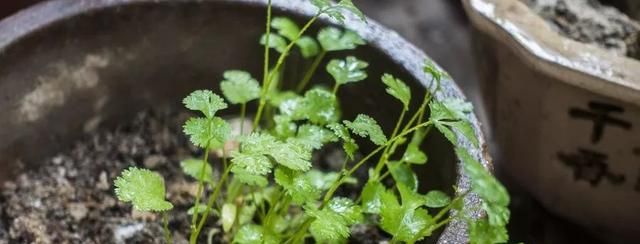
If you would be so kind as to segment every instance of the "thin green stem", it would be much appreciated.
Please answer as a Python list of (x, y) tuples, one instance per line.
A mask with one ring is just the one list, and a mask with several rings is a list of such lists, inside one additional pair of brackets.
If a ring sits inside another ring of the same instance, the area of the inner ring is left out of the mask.
[(207, 145), (204, 156), (199, 178), (198, 179), (198, 187), (195, 200), (194, 209), (194, 213), (192, 217), (191, 225), (191, 229), (192, 231), (195, 227), (198, 219), (198, 212), (199, 206), (204, 189), (204, 179), (206, 168), (207, 163), (208, 165), (208, 158), (210, 150), (210, 146), (208, 145)]
[[(199, 235), (199, 234), (203, 227), (206, 222), (207, 218), (209, 215), (211, 209), (216, 201), (217, 198), (220, 192), (222, 184), (217, 184), (212, 195), (209, 197), (205, 211), (197, 226), (196, 230), (191, 234), (190, 238), (190, 242), (191, 244), (195, 244)], [(221, 178), (221, 181), (224, 182), (228, 176), (230, 172), (231, 167), (227, 167), (224, 172)]]
[(168, 212), (163, 212), (163, 229), (165, 241), (169, 244), (171, 244), (173, 243), (173, 239), (170, 231), (168, 226), (169, 224)]
[(254, 119), (253, 128), (255, 129), (258, 127), (266, 101), (266, 95), (273, 79), (275, 74), (279, 71), (283, 64), (290, 51), (297, 42), (302, 36), (318, 18), (323, 12), (319, 12), (310, 19), (300, 31), (296, 37), (288, 44), (284, 51), (280, 55), (277, 61), (275, 66), (272, 71), (268, 73), (266, 80), (264, 80), (258, 109), (256, 115)]
[(264, 50), (263, 74), (263, 81), (266, 81), (268, 77), (269, 73), (270, 53), (270, 43), (271, 25), (272, 7), (272, 3), (271, 5), (272, 0), (268, 0), (267, 9), (267, 17), (266, 24), (265, 29), (266, 27), (266, 32)]
[(315, 58), (312, 64), (303, 77), (302, 81), (300, 82), (296, 88), (296, 92), (299, 93), (303, 91), (311, 80), (317, 69), (328, 52), (324, 49), (320, 51), (320, 52)]
[(339, 83), (335, 83), (332, 90), (332, 94), (335, 95), (336, 95), (338, 90), (340, 86), (340, 85)]
[(244, 133), (244, 128), (246, 112), (246, 103), (242, 103), (241, 106), (241, 112), (240, 129), (240, 135), (241, 137)]
[[(386, 147), (383, 154), (380, 158), (376, 166), (374, 173), (374, 177), (378, 177), (383, 167), (390, 155), (389, 156), (389, 151), (393, 146), (394, 148), (396, 143), (392, 143)], [(391, 136), (392, 138), (395, 137), (403, 121), (407, 111), (407, 109), (403, 109), (397, 121)]]

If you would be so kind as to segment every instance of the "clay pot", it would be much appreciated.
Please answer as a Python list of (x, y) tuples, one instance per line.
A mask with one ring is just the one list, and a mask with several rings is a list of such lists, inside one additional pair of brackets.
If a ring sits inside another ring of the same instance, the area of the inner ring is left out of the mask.
[(500, 169), (521, 187), (529, 191), (550, 210), (586, 226), (604, 238), (614, 242), (639, 243), (640, 237), (640, 146), (640, 62), (612, 53), (591, 45), (579, 43), (560, 36), (540, 17), (520, 1), (502, 0), (465, 0), (464, 4), (476, 32), (477, 62), (481, 72), (482, 92), (489, 115), (492, 138), (497, 142), (499, 150), (496, 154)]
[[(222, 70), (242, 68), (259, 75), (262, 63), (261, 47), (258, 43), (264, 26), (266, 0), (207, 1), (197, 0), (172, 1), (168, 0), (55, 0), (42, 3), (23, 11), (0, 22), (0, 143), (0, 171), (5, 179), (15, 174), (19, 161), (28, 167), (37, 167), (40, 160), (68, 147), (76, 140), (97, 126), (110, 126), (121, 120), (130, 118), (139, 110), (154, 105), (179, 105), (180, 99), (193, 90), (200, 88), (217, 89)], [(423, 90), (432, 78), (422, 73), (422, 66), (427, 56), (395, 33), (371, 21), (364, 23), (349, 15), (345, 26), (358, 32), (369, 43), (354, 54), (370, 62), (369, 77), (380, 77), (383, 72), (390, 72), (409, 82), (415, 91)], [(385, 129), (391, 129), (398, 114), (399, 104), (386, 94), (382, 83), (372, 78), (367, 85), (345, 87), (341, 92), (343, 113), (346, 118), (354, 117), (356, 113), (366, 113), (379, 120)], [(430, 188), (451, 189), (451, 185), (457, 185), (462, 193), (469, 187), (459, 168), (452, 148), (442, 136), (436, 134), (427, 141), (430, 160), (427, 170), (420, 174), (423, 183)], [(314, 14), (315, 8), (306, 1), (293, 3), (285, 0), (278, 0), (274, 3), (276, 15), (288, 15), (302, 20)], [(464, 223), (455, 222), (450, 224), (438, 238), (440, 243), (463, 243), (466, 237), (467, 228)], [(437, 98), (452, 97), (464, 98), (462, 93), (452, 80), (446, 80)], [(475, 150), (466, 145), (486, 167), (490, 167), (490, 162), (484, 151)], [(470, 195), (465, 208), (478, 209), (480, 203), (477, 197)], [(475, 117), (471, 117), (483, 149), (486, 146)], [(317, 80), (328, 80), (326, 74), (320, 74)], [(324, 19), (318, 26), (329, 24)]]

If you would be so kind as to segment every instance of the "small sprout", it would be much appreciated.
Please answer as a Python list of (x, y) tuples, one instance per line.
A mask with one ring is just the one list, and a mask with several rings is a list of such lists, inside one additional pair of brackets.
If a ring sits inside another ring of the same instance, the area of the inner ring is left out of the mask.
[(258, 81), (251, 77), (249, 73), (245, 71), (235, 70), (224, 72), (224, 76), (225, 80), (221, 82), (220, 86), (223, 94), (231, 104), (243, 104), (248, 102), (259, 98), (261, 89)]
[(326, 27), (319, 32), (317, 38), (322, 48), (327, 51), (331, 51), (352, 50), (357, 48), (357, 46), (365, 44), (364, 40), (356, 33), (348, 30), (344, 31), (334, 27)]
[(367, 115), (359, 114), (353, 122), (347, 121), (343, 122), (352, 132), (362, 137), (366, 137), (368, 136), (373, 143), (380, 146), (385, 144), (388, 141), (381, 128), (375, 120)]
[[(202, 160), (194, 159), (188, 159), (180, 162), (180, 164), (184, 173), (198, 180), (205, 181), (203, 182), (213, 183), (213, 171), (210, 165), (206, 162)], [(204, 173), (202, 170), (204, 167)]]
[(348, 56), (345, 60), (341, 60), (335, 59), (330, 61), (327, 66), (327, 70), (332, 76), (337, 84), (341, 85), (344, 84), (361, 81), (367, 78), (367, 74), (364, 69), (368, 67), (368, 63), (360, 60), (352, 56)]
[(396, 78), (389, 74), (385, 74), (381, 77), (383, 82), (387, 87), (386, 92), (401, 101), (404, 106), (404, 110), (408, 110), (411, 98), (411, 92), (409, 87), (401, 80)]
[(116, 195), (121, 202), (132, 202), (134, 209), (141, 211), (149, 211), (160, 212), (167, 211), (173, 208), (173, 205), (169, 202), (165, 200), (165, 187), (163, 178), (158, 174), (146, 169), (140, 169), (135, 167), (131, 167), (128, 169), (124, 170), (118, 178), (114, 181)]

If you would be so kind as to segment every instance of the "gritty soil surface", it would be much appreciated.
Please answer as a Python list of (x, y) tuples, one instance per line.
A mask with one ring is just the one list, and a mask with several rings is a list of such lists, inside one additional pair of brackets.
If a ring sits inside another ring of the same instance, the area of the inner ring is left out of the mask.
[[(197, 186), (191, 179), (185, 178), (179, 166), (180, 160), (192, 157), (199, 157), (199, 151), (191, 145), (181, 132), (181, 125), (189, 115), (169, 112), (147, 112), (138, 113), (133, 121), (119, 126), (115, 130), (100, 129), (88, 137), (80, 141), (70, 150), (43, 161), (40, 168), (25, 172), (3, 186), (0, 197), (0, 244), (9, 243), (164, 243), (160, 216), (133, 211), (129, 204), (121, 203), (115, 198), (112, 186), (113, 181), (123, 169), (133, 166), (149, 168), (162, 174), (166, 180), (167, 198), (175, 205), (170, 217), (170, 228), (173, 232), (175, 243), (187, 243), (190, 218), (186, 213), (193, 201)], [(377, 229), (363, 225), (354, 227), (351, 243), (379, 243), (384, 238)], [(336, 161), (331, 157), (341, 157), (324, 150), (314, 156), (314, 161)], [(205, 229), (218, 228), (219, 224), (213, 218)], [(356, 191), (352, 190), (341, 194), (350, 195)], [(323, 162), (324, 169), (332, 166)], [(220, 239), (214, 239), (214, 243), (224, 242)], [(206, 242), (202, 236), (200, 243)]]
[(577, 41), (596, 45), (620, 55), (625, 55), (633, 58), (640, 59), (640, 44), (638, 36), (640, 29), (640, 24), (627, 16), (616, 8), (604, 5), (596, 0), (520, 0), (527, 4), (542, 17), (546, 20), (563, 35)]

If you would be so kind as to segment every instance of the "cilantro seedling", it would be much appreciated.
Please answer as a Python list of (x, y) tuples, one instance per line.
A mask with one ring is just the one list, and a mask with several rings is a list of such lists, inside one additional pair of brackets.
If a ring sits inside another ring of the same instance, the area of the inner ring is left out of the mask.
[[(264, 47), (264, 66), (261, 82), (244, 70), (230, 70), (223, 73), (220, 87), (223, 97), (209, 90), (194, 91), (183, 100), (185, 107), (196, 114), (184, 122), (183, 131), (191, 143), (202, 150), (202, 158), (181, 160), (180, 167), (198, 185), (193, 203), (186, 212), (192, 217), (188, 240), (192, 244), (197, 242), (207, 222), (217, 226), (206, 231), (209, 243), (218, 232), (231, 243), (305, 243), (307, 238), (312, 238), (318, 243), (344, 243), (350, 237), (354, 224), (371, 224), (392, 236), (391, 243), (414, 243), (427, 237), (454, 219), (466, 221), (469, 227), (469, 242), (474, 243), (504, 243), (509, 239), (505, 227), (509, 218), (509, 197), (505, 189), (461, 144), (466, 141), (475, 147), (480, 146), (472, 124), (468, 119), (472, 106), (460, 99), (433, 100), (447, 74), (430, 61), (425, 62), (424, 71), (434, 82), (426, 90), (419, 107), (412, 106), (413, 92), (404, 81), (390, 74), (383, 74), (379, 82), (386, 87), (386, 92), (397, 101), (399, 114), (392, 132), (387, 134), (373, 117), (363, 114), (350, 118), (343, 118), (340, 108), (339, 90), (342, 86), (371, 81), (367, 72), (368, 62), (347, 54), (328, 61), (325, 70), (333, 80), (326, 85), (334, 86), (330, 91), (321, 86), (306, 89), (328, 52), (347, 52), (365, 44), (363, 39), (355, 32), (334, 27), (321, 28), (315, 37), (307, 33), (318, 17), (325, 15), (340, 23), (348, 19), (347, 11), (365, 22), (364, 16), (350, 0), (312, 0), (318, 11), (302, 27), (287, 17), (272, 17), (270, 0), (267, 9), (266, 31), (259, 41)], [(425, 138), (433, 131), (439, 131), (451, 142), (471, 183), (471, 190), (451, 197), (439, 189), (420, 194), (419, 178), (412, 167), (428, 163), (428, 155), (423, 149)], [(164, 179), (157, 173), (133, 167), (122, 172), (115, 182), (115, 192), (120, 201), (131, 203), (137, 211), (162, 212), (166, 241), (172, 243), (167, 214), (174, 206), (165, 199)], [(344, 160), (340, 171), (321, 171), (312, 162), (312, 156), (331, 144), (342, 145)], [(282, 69), (288, 58), (297, 54), (310, 63), (302, 76), (292, 78), (297, 81), (294, 90), (287, 90)], [(228, 106), (240, 107), (240, 133), (232, 135), (231, 125), (217, 113)], [(460, 206), (467, 194), (475, 194), (483, 200), (481, 207), (488, 217), (480, 218)], [(337, 190), (345, 184), (357, 186), (360, 180), (364, 185), (356, 198), (336, 197)], [(245, 132), (244, 121), (247, 116), (247, 106), (257, 105), (252, 127)], [(354, 177), (356, 170), (368, 168), (369, 178), (359, 179)], [(372, 150), (362, 152), (357, 138), (366, 138), (359, 143), (371, 144)], [(269, 59), (271, 48), (277, 52), (278, 58), (273, 65)], [(211, 159), (213, 150), (220, 150), (223, 154)]]

